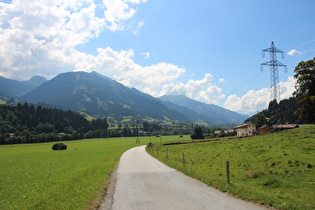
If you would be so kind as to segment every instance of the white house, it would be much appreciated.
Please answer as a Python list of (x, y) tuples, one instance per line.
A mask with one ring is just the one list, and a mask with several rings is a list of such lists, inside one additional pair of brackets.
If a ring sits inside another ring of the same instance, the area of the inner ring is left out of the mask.
[(237, 137), (246, 137), (255, 135), (257, 132), (256, 125), (254, 124), (242, 124), (244, 125), (240, 125), (233, 128), (235, 129), (237, 133)]

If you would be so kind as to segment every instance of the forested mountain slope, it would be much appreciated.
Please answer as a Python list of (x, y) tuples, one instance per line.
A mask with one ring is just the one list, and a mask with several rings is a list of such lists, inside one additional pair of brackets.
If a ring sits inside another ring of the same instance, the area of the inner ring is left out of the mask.
[(122, 117), (129, 116), (144, 118), (149, 117), (162, 120), (166, 118), (174, 120), (184, 121), (190, 121), (187, 117), (179, 113), (175, 110), (171, 110), (162, 104), (160, 100), (149, 95), (141, 92), (133, 88), (129, 88), (107, 77), (101, 75), (95, 72), (90, 73), (82, 72), (67, 72), (59, 75), (38, 87), (21, 98), (24, 100), (30, 102), (42, 102), (57, 105), (65, 109), (76, 111), (82, 111), (90, 114), (96, 117), (113, 117), (117, 119), (122, 119)]
[(70, 111), (65, 111), (58, 109), (44, 108), (41, 106), (36, 106), (25, 103), (16, 106), (0, 105), (0, 144), (17, 143), (29, 143), (62, 140), (66, 140), (96, 137), (107, 137), (107, 119), (99, 119), (87, 121), (81, 114)]

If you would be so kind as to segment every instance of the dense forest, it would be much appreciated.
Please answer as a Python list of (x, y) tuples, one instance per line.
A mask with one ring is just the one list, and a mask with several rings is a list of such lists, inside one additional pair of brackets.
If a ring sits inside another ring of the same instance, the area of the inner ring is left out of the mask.
[(299, 109), (300, 105), (296, 102), (296, 98), (294, 97), (289, 97), (291, 98), (282, 100), (278, 103), (272, 100), (269, 104), (268, 109), (266, 109), (247, 119), (245, 122), (249, 122), (249, 121), (259, 126), (266, 125), (271, 125), (268, 119), (272, 118), (271, 117), (271, 103), (276, 103), (276, 105), (278, 112), (277, 120), (276, 124), (283, 124), (290, 123), (288, 124), (304, 123), (295, 114), (298, 109)]
[(159, 122), (153, 122), (143, 121), (143, 125), (123, 125), (119, 124), (109, 128), (108, 125), (107, 119), (95, 119), (89, 121), (79, 113), (71, 111), (66, 111), (59, 109), (46, 107), (46, 105), (37, 105), (25, 103), (23, 104), (19, 103), (16, 105), (0, 105), (0, 144), (36, 143), (45, 142), (75, 140), (86, 138), (126, 137), (142, 135), (185, 135), (190, 134), (191, 130), (190, 126), (185, 124), (174, 124), (162, 126)]
[(45, 142), (63, 140), (69, 140), (87, 138), (107, 137), (108, 133), (107, 130), (108, 128), (106, 119), (99, 119), (88, 121), (78, 113), (70, 111), (65, 111), (58, 109), (44, 108), (40, 106), (29, 105), (27, 102), (16, 106), (2, 105), (0, 107), (0, 144), (26, 143)]

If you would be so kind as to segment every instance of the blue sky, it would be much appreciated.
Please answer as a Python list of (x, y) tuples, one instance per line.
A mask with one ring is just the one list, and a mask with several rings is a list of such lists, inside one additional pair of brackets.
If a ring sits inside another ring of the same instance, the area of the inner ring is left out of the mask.
[(22, 0), (10, 1), (0, 1), (0, 75), (12, 79), (26, 80), (35, 75), (40, 75), (50, 79), (62, 72), (73, 71), (95, 71), (114, 79), (130, 87), (134, 87), (156, 97), (166, 94), (183, 94), (191, 98), (207, 103), (212, 103), (237, 112), (249, 115), (266, 108), (269, 100), (270, 75), (269, 67), (260, 72), (260, 63), (269, 61), (269, 54), (262, 58), (262, 50), (270, 47), (271, 41), (275, 43), (276, 47), (284, 51), (284, 60), (278, 54), (278, 60), (288, 66), (288, 72), (284, 73), (283, 68), (279, 68), (279, 76), (281, 92), (281, 99), (289, 97), (294, 90), (294, 68), (300, 61), (312, 59), (315, 55), (315, 0), (294, 1), (290, 0), (242, 0), (238, 1), (226, 0), (202, 0), (196, 1), (164, 0), (70, 0), (65, 2), (60, 0), (38, 0), (31, 3)]

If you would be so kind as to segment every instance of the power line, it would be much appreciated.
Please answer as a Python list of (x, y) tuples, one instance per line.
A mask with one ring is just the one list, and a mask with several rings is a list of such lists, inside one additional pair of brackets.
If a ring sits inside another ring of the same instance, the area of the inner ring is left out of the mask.
[[(233, 78), (234, 77), (230, 77), (233, 76), (233, 75), (229, 77), (234, 79), (231, 80), (225, 85), (224, 86), (225, 89), (230, 86), (236, 81), (239, 81), (239, 78), (244, 76), (244, 73), (247, 72), (248, 72), (248, 70), (253, 68), (253, 67), (257, 65), (257, 63), (260, 63), (263, 58), (260, 58), (260, 59), (252, 63), (252, 64), (245, 68), (241, 69), (240, 69), (234, 72), (236, 72), (239, 74), (234, 74), (236, 76)], [(244, 85), (243, 83), (239, 86), (243, 86)], [(234, 91), (229, 91), (231, 92), (235, 91), (233, 90)]]
[(258, 73), (254, 75), (244, 82), (243, 82), (235, 88), (227, 93), (227, 95), (230, 95), (237, 90), (243, 86), (253, 81), (254, 81), (255, 77), (256, 79), (259, 74), (260, 76), (260, 73)]

